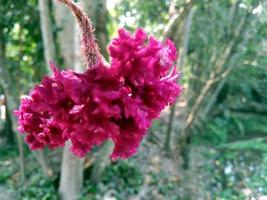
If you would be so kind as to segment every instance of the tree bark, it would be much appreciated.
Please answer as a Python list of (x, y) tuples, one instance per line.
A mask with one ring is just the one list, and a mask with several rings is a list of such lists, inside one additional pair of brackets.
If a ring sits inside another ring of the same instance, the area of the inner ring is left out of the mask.
[[(42, 38), (44, 46), (44, 56), (47, 68), (47, 70), (51, 75), (51, 70), (49, 66), (49, 62), (51, 61), (55, 61), (56, 55), (56, 50), (55, 43), (53, 35), (51, 19), (50, 14), (49, 4), (49, 0), (38, 0), (39, 12), (41, 22), (41, 26)], [(45, 157), (43, 149), (35, 153), (35, 155), (45, 175), (50, 176), (53, 174), (52, 169), (48, 167), (47, 161)]]
[[(178, 66), (181, 70), (183, 68), (184, 60), (187, 54), (188, 45), (190, 34), (190, 30), (192, 22), (193, 14), (194, 14), (194, 10), (191, 6), (189, 12), (187, 15), (184, 21), (183, 29), (184, 27), (183, 34), (183, 40), (182, 38), (183, 44), (181, 54), (178, 61), (177, 60)], [(164, 150), (165, 150), (167, 154), (169, 154), (171, 149), (170, 145), (172, 128), (175, 114), (176, 103), (176, 101), (172, 107), (171, 106), (171, 111), (169, 115), (169, 120), (167, 129), (166, 134), (166, 136), (164, 144)]]
[(224, 79), (220, 82), (218, 84), (216, 88), (213, 93), (209, 99), (209, 100), (203, 111), (203, 118), (206, 117), (213, 107), (215, 103), (216, 99), (220, 92), (223, 88), (227, 80), (226, 78)]
[[(76, 50), (74, 50), (74, 42), (76, 38), (75, 34), (78, 30), (74, 29), (75, 25), (75, 21), (74, 17), (68, 8), (60, 2), (56, 1), (53, 1), (54, 5), (55, 15), (55, 19), (57, 27), (57, 38), (59, 46), (60, 52), (61, 57), (62, 55), (64, 68), (74, 68), (74, 60), (76, 60), (75, 56)], [(79, 36), (78, 39), (80, 38)]]
[(71, 143), (67, 142), (63, 150), (63, 155), (61, 165), (61, 174), (60, 179), (59, 190), (60, 198), (63, 200), (74, 200), (78, 199), (81, 193), (83, 181), (83, 167), (84, 159), (80, 159), (75, 156), (69, 151), (70, 144)]
[[(63, 200), (70, 200), (76, 198), (80, 192), (82, 185), (82, 176), (76, 176), (76, 174), (82, 174), (83, 168), (83, 160), (81, 160), (72, 155), (65, 146), (63, 155), (61, 171), (60, 187), (59, 189), (60, 195)], [(96, 37), (101, 41), (100, 45), (106, 43), (107, 39), (107, 35), (106, 28), (106, 21), (100, 20), (99, 24), (100, 23), (104, 23), (99, 25), (95, 17), (97, 16), (96, 14), (101, 11), (96, 9), (100, 3), (100, 8), (104, 8), (106, 13), (106, 1), (90, 1), (80, 0), (81, 5), (87, 13), (89, 17), (91, 17), (96, 26)], [(78, 25), (68, 24), (65, 23), (65, 25), (61, 26), (61, 33), (58, 34), (60, 38), (60, 34), (64, 31), (68, 29), (64, 26), (71, 26), (71, 30), (75, 30), (74, 37), (71, 43), (73, 46), (69, 48), (75, 52), (70, 52), (74, 55), (68, 55), (67, 51), (63, 57), (64, 59), (72, 57), (72, 63), (70, 65), (74, 66), (74, 70), (78, 72), (83, 72), (87, 66), (84, 66), (82, 62), (81, 50), (80, 35), (81, 34), (78, 30)], [(91, 179), (95, 182), (99, 182), (101, 176), (106, 164), (109, 160), (108, 156), (106, 155), (110, 153), (110, 145), (108, 142), (103, 149), (100, 150), (101, 154), (97, 160), (93, 170), (94, 177)], [(59, 13), (59, 9), (57, 9), (57, 3), (55, 3), (56, 11), (56, 18), (57, 23), (61, 21), (59, 16), (65, 16), (61, 13)], [(64, 38), (67, 34), (67, 38), (72, 37), (70, 33), (64, 32)], [(72, 187), (73, 183), (74, 184), (79, 187)], [(63, 52), (65, 48), (61, 48)], [(99, 35), (100, 33), (102, 33), (100, 38)], [(106, 44), (100, 47), (103, 48)], [(61, 43), (67, 41), (63, 40)], [(101, 48), (101, 52), (104, 51)], [(64, 183), (68, 181), (68, 184)], [(104, 50), (106, 52), (106, 47)], [(69, 21), (68, 19), (64, 20)]]
[(103, 173), (106, 167), (110, 164), (110, 160), (109, 156), (114, 146), (112, 141), (106, 141), (101, 147), (98, 152), (98, 154), (94, 163), (92, 173), (90, 178), (92, 183), (94, 184), (98, 184), (101, 182), (102, 176)]
[(170, 38), (175, 41), (176, 44), (180, 44), (182, 38), (183, 32), (181, 28), (185, 18), (186, 17), (193, 6), (195, 0), (188, 0), (185, 6), (179, 10), (177, 10), (176, 5), (178, 1), (176, 0), (172, 0), (170, 5), (169, 14), (170, 18), (169, 22), (164, 29), (163, 34), (163, 38)]
[[(75, 21), (74, 17), (70, 10), (65, 5), (58, 1), (54, 1), (55, 17), (58, 30), (57, 37), (60, 49), (60, 53), (63, 59), (64, 67), (73, 69), (77, 72), (82, 72), (85, 70), (85, 66), (83, 66), (82, 59), (81, 55), (80, 32), (78, 25)], [(83, 185), (83, 167), (84, 159), (77, 158), (69, 151), (70, 143), (69, 141), (65, 146), (63, 150), (61, 165), (61, 169), (59, 189), (59, 195), (62, 200), (74, 200), (80, 197)]]
[[(44, 55), (47, 66), (49, 66), (49, 61), (55, 61), (55, 51), (55, 46), (52, 29), (51, 22), (49, 6), (49, 0), (38, 0), (39, 10), (40, 14), (41, 26), (42, 36), (44, 47)], [(48, 67), (49, 73), (51, 73), (50, 67), (49, 69)]]
[[(108, 43), (107, 24), (108, 13), (106, 5), (106, 0), (95, 0), (91, 1), (85, 0), (80, 0), (82, 6), (85, 10), (88, 15), (92, 20), (95, 27), (95, 35), (97, 39), (98, 44), (100, 48), (100, 51), (105, 58), (107, 58), (108, 57), (107, 46)], [(113, 148), (113, 143), (110, 141), (108, 141), (103, 144), (99, 150), (99, 151), (96, 156), (96, 159), (94, 163), (92, 173), (90, 179), (93, 184), (97, 184), (101, 182), (102, 175), (106, 167), (110, 164), (110, 160), (109, 156)]]
[(18, 109), (19, 105), (19, 99), (20, 95), (17, 90), (16, 87), (13, 87), (13, 81), (8, 70), (6, 66), (5, 55), (5, 46), (2, 29), (0, 29), (0, 83), (4, 90), (4, 92), (6, 97), (7, 105), (7, 109), (10, 114), (11, 119), (12, 123), (12, 129), (15, 134), (16, 132), (16, 138), (18, 146), (19, 154), (20, 173), (21, 179), (21, 183), (25, 182), (25, 167), (24, 152), (22, 136), (18, 133), (17, 128), (17, 120), (15, 116), (13, 114), (14, 109)]
[(5, 121), (3, 127), (3, 135), (5, 136), (6, 140), (4, 143), (5, 144), (14, 144), (14, 139), (15, 133), (13, 133), (12, 124), (12, 122), (10, 114), (12, 114), (13, 113), (9, 113), (7, 107), (8, 107), (6, 99), (7, 98), (3, 95), (1, 99), (0, 97), (0, 110), (2, 105), (4, 107), (2, 111), (4, 112), (2, 113), (0, 113), (1, 115), (5, 116)]

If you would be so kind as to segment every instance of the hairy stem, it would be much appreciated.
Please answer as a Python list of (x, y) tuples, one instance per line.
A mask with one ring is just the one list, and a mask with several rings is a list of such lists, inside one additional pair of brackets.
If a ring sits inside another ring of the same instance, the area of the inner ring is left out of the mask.
[(91, 21), (82, 9), (76, 4), (73, 1), (69, 0), (58, 0), (61, 2), (67, 5), (71, 10), (75, 16), (81, 30), (81, 45), (83, 60), (87, 68), (89, 68), (96, 64), (101, 58), (102, 57), (100, 53), (99, 48), (96, 42), (94, 35), (93, 27)]

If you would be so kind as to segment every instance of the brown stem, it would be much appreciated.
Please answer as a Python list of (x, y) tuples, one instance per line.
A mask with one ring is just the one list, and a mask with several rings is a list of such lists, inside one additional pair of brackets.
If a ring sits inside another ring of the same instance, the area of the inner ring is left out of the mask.
[(91, 21), (82, 9), (76, 4), (73, 1), (69, 0), (57, 0), (67, 5), (71, 10), (75, 16), (81, 30), (81, 41), (83, 60), (85, 65), (89, 68), (96, 64), (101, 58), (102, 57), (100, 53), (99, 48), (97, 44), (95, 39), (93, 27)]
[(170, 144), (171, 136), (171, 132), (172, 132), (174, 117), (175, 115), (176, 101), (171, 108), (171, 111), (169, 115), (169, 120), (166, 133), (166, 136), (163, 149), (164, 149), (167, 154), (169, 154), (171, 150)]
[[(163, 39), (170, 38), (176, 42), (178, 41), (175, 41), (181, 39), (179, 34), (177, 35), (175, 35), (176, 31), (177, 31), (177, 27), (181, 27), (180, 26), (184, 19), (188, 14), (188, 13), (191, 9), (193, 7), (194, 3), (195, 0), (188, 0), (184, 8), (180, 11), (175, 11), (175, 8), (174, 11), (170, 11), (170, 18), (169, 22), (166, 26), (163, 32)], [(170, 3), (175, 4), (176, 4), (176, 1), (174, 0)]]

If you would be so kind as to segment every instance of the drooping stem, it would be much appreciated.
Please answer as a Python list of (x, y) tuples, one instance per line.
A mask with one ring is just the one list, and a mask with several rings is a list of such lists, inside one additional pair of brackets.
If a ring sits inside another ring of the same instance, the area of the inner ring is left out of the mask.
[(81, 45), (83, 60), (87, 68), (91, 67), (99, 61), (102, 57), (100, 53), (99, 48), (96, 42), (95, 35), (94, 37), (92, 22), (81, 8), (71, 0), (60, 0), (58, 1), (62, 2), (68, 6), (76, 17), (78, 23), (81, 30)]

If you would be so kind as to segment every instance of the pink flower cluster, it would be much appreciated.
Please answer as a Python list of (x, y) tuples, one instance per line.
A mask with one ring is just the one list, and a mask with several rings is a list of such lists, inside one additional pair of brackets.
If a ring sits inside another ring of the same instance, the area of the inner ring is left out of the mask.
[(54, 75), (45, 77), (40, 85), (36, 86), (27, 97), (23, 98), (19, 110), (15, 111), (19, 119), (19, 131), (26, 134), (26, 140), (31, 150), (44, 148), (46, 145), (50, 148), (63, 147), (66, 141), (70, 140), (72, 144), (70, 150), (76, 155), (80, 157), (85, 156), (90, 151), (93, 146), (101, 144), (109, 138), (114, 142), (115, 146), (111, 156), (113, 159), (120, 158), (125, 159), (136, 153), (137, 149), (153, 119), (157, 118), (162, 110), (168, 105), (175, 102), (176, 97), (181, 93), (181, 86), (176, 83), (179, 74), (175, 71), (174, 62), (177, 56), (176, 50), (172, 42), (168, 40), (163, 44), (156, 40), (152, 37), (148, 37), (142, 29), (138, 29), (134, 35), (132, 35), (123, 29), (120, 29), (118, 38), (114, 39), (109, 48), (111, 59), (111, 64), (105, 64), (100, 61), (90, 69), (83, 73), (76, 73), (70, 70), (66, 71), (59, 71), (51, 62), (51, 67)]

